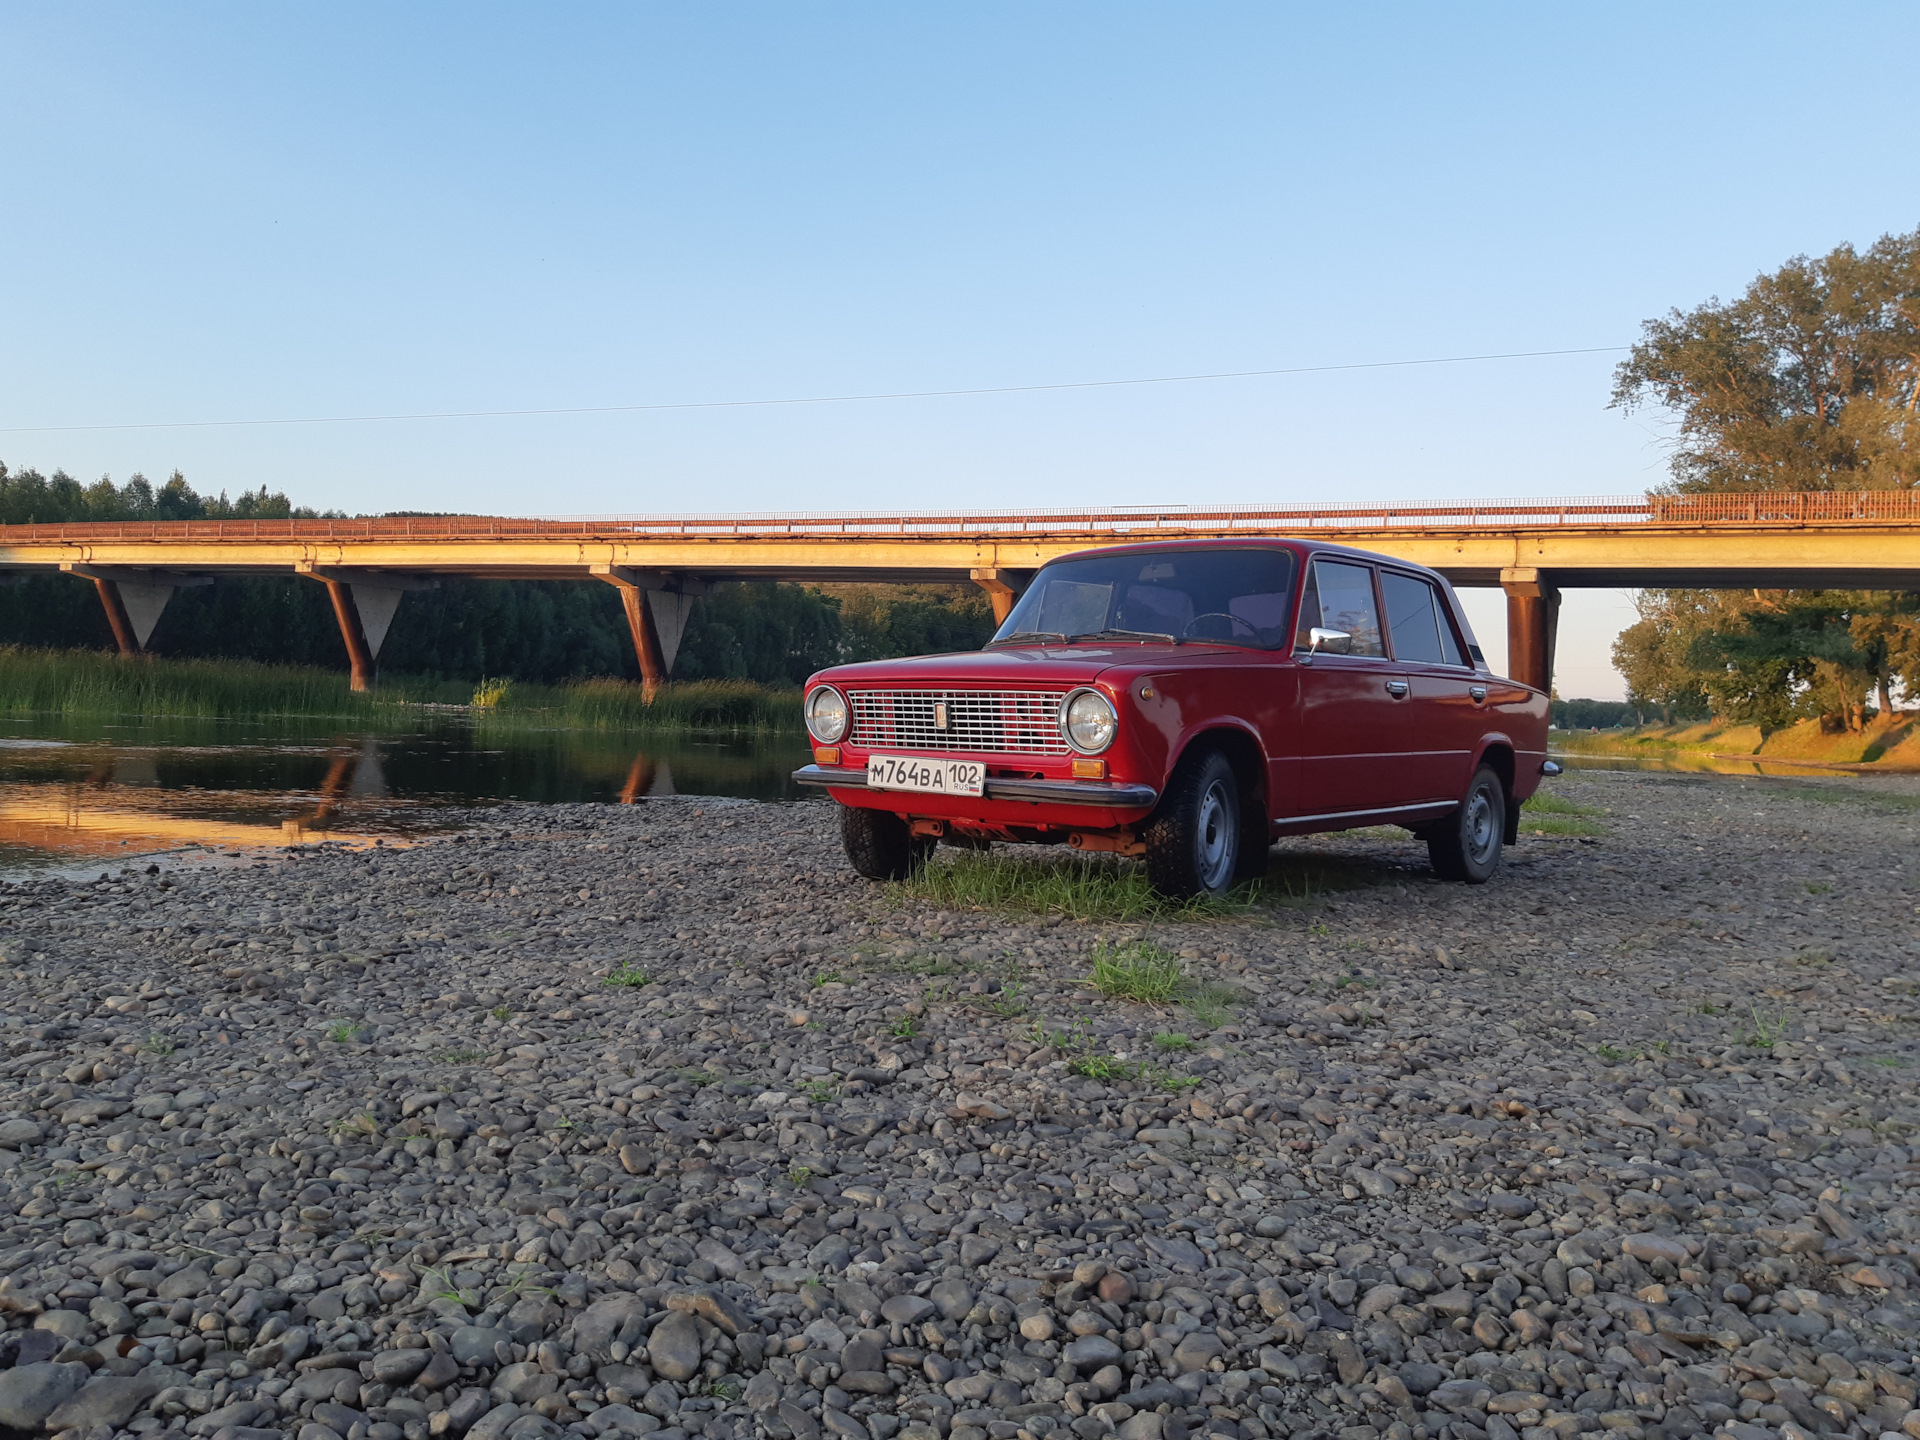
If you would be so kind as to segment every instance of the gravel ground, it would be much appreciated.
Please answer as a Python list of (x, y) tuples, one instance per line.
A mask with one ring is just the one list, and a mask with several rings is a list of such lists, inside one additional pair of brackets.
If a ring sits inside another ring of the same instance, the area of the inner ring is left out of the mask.
[[(1917, 1436), (1920, 935), (1912, 795), (1895, 786), (1586, 775), (1557, 782), (1556, 794), (1600, 813), (1548, 817), (1569, 834), (1529, 837), (1486, 888), (1437, 885), (1398, 831), (1285, 845), (1273, 904), (1230, 916), (1123, 924), (936, 910), (864, 885), (843, 869), (828, 807), (693, 801), (486, 811), (468, 837), (401, 851), (313, 851), (267, 865), (1, 887), (0, 1428), (102, 1440), (124, 1432), (340, 1440), (588, 1434), (870, 1440), (1199, 1440), (1337, 1434), (1348, 1440), (1544, 1440), (1578, 1433)], [(1177, 956), (1194, 986), (1184, 1007), (1125, 1003), (1084, 983), (1101, 952)]]

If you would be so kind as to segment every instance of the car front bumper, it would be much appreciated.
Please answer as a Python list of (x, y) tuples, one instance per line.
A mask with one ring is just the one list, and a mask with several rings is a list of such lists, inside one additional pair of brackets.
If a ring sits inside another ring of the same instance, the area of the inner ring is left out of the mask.
[[(985, 799), (1000, 801), (1021, 801), (1118, 809), (1148, 808), (1155, 804), (1159, 795), (1153, 787), (1142, 784), (1065, 780), (1012, 779), (989, 777), (984, 781)], [(865, 769), (823, 767), (812, 763), (793, 772), (792, 779), (799, 784), (832, 789), (868, 789)], [(904, 805), (919, 791), (874, 791), (901, 798)], [(948, 802), (957, 797), (942, 795), (937, 798)]]

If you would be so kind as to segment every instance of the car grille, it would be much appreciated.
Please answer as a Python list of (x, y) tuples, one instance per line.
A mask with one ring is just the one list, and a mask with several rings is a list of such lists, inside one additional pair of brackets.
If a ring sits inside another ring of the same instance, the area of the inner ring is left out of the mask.
[[(1058, 710), (1066, 691), (867, 690), (847, 692), (854, 719), (850, 743), (859, 748), (1059, 755), (1072, 753), (1060, 732)], [(944, 707), (945, 728), (938, 723)]]

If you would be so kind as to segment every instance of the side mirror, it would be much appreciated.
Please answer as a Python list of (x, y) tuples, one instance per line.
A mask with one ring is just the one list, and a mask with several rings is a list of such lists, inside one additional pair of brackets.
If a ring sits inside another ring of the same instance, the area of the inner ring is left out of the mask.
[(1310, 653), (1350, 654), (1352, 639), (1351, 633), (1318, 627), (1314, 627), (1309, 631)]

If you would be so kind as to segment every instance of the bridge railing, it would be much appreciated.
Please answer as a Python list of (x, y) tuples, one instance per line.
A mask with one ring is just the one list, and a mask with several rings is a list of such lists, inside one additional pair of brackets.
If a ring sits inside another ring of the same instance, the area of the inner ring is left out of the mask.
[(1813, 526), (1920, 522), (1920, 491), (1731, 493), (1247, 507), (1130, 507), (932, 512), (755, 513), (728, 515), (635, 515), (546, 518), (470, 516), (382, 516), (332, 519), (180, 520), (0, 525), (0, 543), (307, 542), (558, 539), (617, 541), (644, 536), (728, 537), (985, 537), (1269, 533), (1273, 531), (1555, 529), (1630, 526)]

